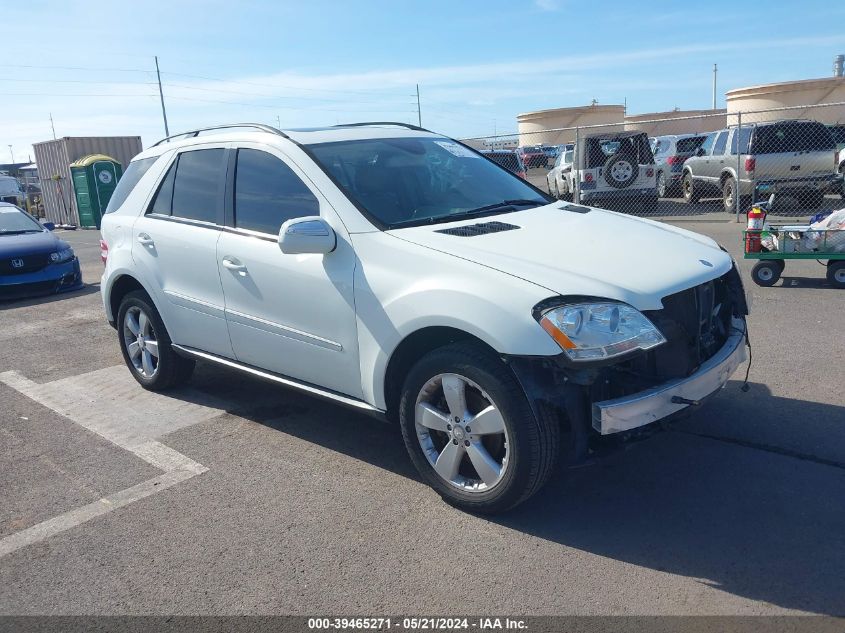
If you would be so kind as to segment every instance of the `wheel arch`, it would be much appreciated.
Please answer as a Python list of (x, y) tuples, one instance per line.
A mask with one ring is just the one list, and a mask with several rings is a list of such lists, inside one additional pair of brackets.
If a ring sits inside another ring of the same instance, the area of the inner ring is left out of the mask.
[[(124, 297), (130, 292), (137, 290), (141, 290), (149, 296), (151, 301), (155, 302), (153, 293), (140, 282), (136, 277), (129, 273), (120, 273), (112, 282), (106, 291), (105, 297), (109, 311), (109, 321), (113, 326), (116, 325), (117, 315), (120, 305)], [(158, 314), (162, 315), (160, 309)]]
[(449, 326), (427, 326), (414, 331), (403, 338), (390, 355), (384, 376), (384, 394), (387, 416), (392, 421), (397, 420), (398, 408), (403, 384), (406, 376), (411, 367), (421, 358), (428, 353), (441, 347), (460, 341), (471, 342), (495, 354), (499, 354), (494, 348), (478, 337), (464, 330)]

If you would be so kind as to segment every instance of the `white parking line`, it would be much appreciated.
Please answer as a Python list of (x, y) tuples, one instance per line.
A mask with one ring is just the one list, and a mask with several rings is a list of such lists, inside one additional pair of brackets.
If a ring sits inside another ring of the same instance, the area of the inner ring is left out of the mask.
[(36, 383), (15, 371), (0, 372), (0, 381), (23, 394), (133, 454), (165, 472), (153, 478), (0, 539), (0, 557), (64, 531), (119, 508), (154, 494), (207, 471), (206, 467), (153, 438), (219, 416), (225, 411), (199, 392), (187, 392), (179, 399), (142, 390), (123, 366), (117, 366), (43, 384)]

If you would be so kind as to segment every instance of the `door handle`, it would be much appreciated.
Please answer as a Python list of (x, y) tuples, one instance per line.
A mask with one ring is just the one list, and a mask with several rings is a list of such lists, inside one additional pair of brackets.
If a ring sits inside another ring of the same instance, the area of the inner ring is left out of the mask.
[(242, 275), (247, 275), (247, 267), (241, 262), (236, 258), (229, 256), (225, 256), (222, 260), (223, 267), (234, 272), (236, 272)]
[(150, 246), (154, 245), (154, 241), (148, 234), (144, 233), (139, 233), (137, 237), (137, 241), (142, 245), (146, 246)]

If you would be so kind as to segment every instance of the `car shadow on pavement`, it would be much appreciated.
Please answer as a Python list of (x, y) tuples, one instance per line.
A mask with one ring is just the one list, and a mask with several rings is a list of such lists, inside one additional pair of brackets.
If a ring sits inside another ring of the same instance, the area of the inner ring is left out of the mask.
[[(505, 515), (478, 518), (564, 546), (649, 569), (694, 578), (721, 591), (785, 608), (832, 615), (845, 614), (845, 463), (814, 461), (811, 457), (779, 451), (777, 430), (767, 436), (766, 445), (692, 432), (686, 424), (680, 424), (587, 467), (572, 469), (559, 468), (548, 485), (530, 500)], [(231, 373), (200, 365), (192, 387), (231, 402), (231, 412), (271, 428), (417, 481), (419, 477), (408, 460), (398, 427), (312, 398), (245, 377), (233, 382)], [(795, 434), (794, 425), (816, 420), (834, 427), (840, 436), (829, 440), (845, 445), (844, 407), (771, 396), (766, 385), (752, 384), (752, 391), (774, 402), (765, 410), (778, 412), (786, 434)], [(737, 418), (730, 423), (740, 427), (748, 410), (723, 405), (718, 414)], [(708, 423), (706, 406), (688, 421)], [(738, 389), (739, 381), (731, 381), (729, 388)]]
[(94, 284), (86, 284), (76, 290), (68, 291), (55, 294), (41, 295), (16, 299), (0, 300), (0, 310), (15, 308), (22, 308), (51, 303), (63, 300), (97, 293), (101, 290), (99, 282)]

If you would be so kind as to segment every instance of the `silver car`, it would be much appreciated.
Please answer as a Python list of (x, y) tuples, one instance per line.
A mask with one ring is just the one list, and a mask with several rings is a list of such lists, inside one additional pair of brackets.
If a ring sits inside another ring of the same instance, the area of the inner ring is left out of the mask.
[(726, 212), (735, 212), (737, 182), (739, 182), (740, 209), (746, 209), (753, 196), (766, 198), (772, 193), (793, 197), (809, 208), (817, 208), (822, 204), (825, 192), (837, 183), (841, 177), (835, 170), (835, 143), (829, 129), (817, 121), (799, 120), (787, 120), (744, 125), (740, 128), (734, 127), (709, 134), (695, 154), (684, 162), (682, 185), (685, 202), (694, 203), (705, 197), (721, 195)]

